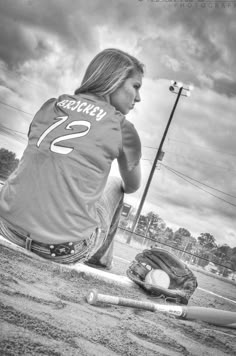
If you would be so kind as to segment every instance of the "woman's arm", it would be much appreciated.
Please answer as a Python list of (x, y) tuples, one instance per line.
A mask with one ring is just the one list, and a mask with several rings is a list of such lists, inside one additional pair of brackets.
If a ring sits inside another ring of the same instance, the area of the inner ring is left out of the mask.
[(140, 162), (138, 165), (133, 168), (134, 169), (130, 171), (122, 169), (119, 165), (119, 170), (122, 178), (123, 180), (123, 185), (124, 193), (128, 194), (133, 193), (138, 190), (141, 184), (141, 171)]

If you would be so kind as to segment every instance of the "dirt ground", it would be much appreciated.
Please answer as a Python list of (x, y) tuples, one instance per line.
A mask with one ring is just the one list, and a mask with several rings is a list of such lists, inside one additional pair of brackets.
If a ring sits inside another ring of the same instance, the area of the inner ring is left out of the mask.
[[(143, 300), (147, 300), (147, 295), (138, 288), (130, 288), (102, 281), (83, 272), (79, 272), (24, 254), (0, 243), (1, 286), (0, 293), (0, 355), (15, 355), (82, 356), (155, 356), (160, 355), (173, 356), (182, 355), (205, 356), (236, 355), (236, 329), (219, 327), (202, 322), (176, 319), (165, 314), (124, 307), (102, 305), (94, 306), (87, 303), (86, 296), (91, 289), (96, 289), (102, 293)], [(213, 295), (205, 293), (201, 290), (196, 290), (188, 305), (211, 307), (232, 311), (236, 311), (236, 304)], [(227, 298), (235, 299), (235, 285), (217, 281), (216, 293), (221, 290)], [(113, 270), (119, 273), (126, 267), (116, 259)], [(208, 278), (209, 284), (214, 285), (215, 281)], [(207, 283), (202, 282), (201, 287), (206, 289)]]

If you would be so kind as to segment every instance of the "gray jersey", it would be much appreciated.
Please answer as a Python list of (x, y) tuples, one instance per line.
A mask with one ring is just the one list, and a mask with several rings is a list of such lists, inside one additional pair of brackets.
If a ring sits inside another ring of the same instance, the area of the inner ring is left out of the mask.
[(141, 155), (141, 146), (139, 137), (133, 125), (124, 116), (108, 103), (91, 95), (64, 95), (48, 100), (36, 114), (30, 126), (28, 145), (17, 169), (9, 178), (0, 193), (0, 216), (17, 230), (27, 232), (32, 239), (46, 243), (57, 243), (69, 241), (78, 241), (89, 237), (100, 224), (96, 209), (96, 203), (100, 198), (106, 184), (113, 160), (117, 159), (122, 169), (132, 170), (139, 162)]

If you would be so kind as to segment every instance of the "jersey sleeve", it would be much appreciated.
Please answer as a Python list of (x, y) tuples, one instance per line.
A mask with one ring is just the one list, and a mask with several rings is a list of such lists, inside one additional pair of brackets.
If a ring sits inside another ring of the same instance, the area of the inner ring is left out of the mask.
[(124, 120), (121, 124), (122, 143), (122, 147), (118, 158), (117, 158), (119, 166), (122, 170), (126, 170), (130, 171), (134, 169), (139, 163), (141, 156), (141, 142), (138, 134), (133, 124), (128, 121), (129, 120), (124, 119)]
[[(29, 139), (30, 137), (32, 126), (34, 126), (36, 121), (39, 121), (37, 120), (42, 117), (42, 113), (43, 113), (45, 108), (51, 103), (55, 102), (57, 100), (54, 98), (52, 98), (50, 99), (43, 103), (43, 104), (40, 108), (36, 113), (34, 116), (33, 120), (31, 122), (28, 130), (28, 134), (27, 135)], [(40, 114), (41, 116), (41, 117), (40, 117)]]

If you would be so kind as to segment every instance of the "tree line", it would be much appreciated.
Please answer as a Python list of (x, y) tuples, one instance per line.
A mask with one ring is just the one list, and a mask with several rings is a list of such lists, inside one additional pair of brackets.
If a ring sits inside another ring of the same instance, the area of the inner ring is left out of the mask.
[(19, 159), (16, 158), (16, 154), (4, 148), (0, 148), (0, 179), (4, 181), (8, 178), (11, 173), (16, 169), (19, 163)]
[[(187, 253), (192, 256), (192, 260), (199, 258), (198, 265), (205, 267), (210, 261), (218, 265), (219, 270), (224, 270), (224, 274), (231, 273), (226, 271), (225, 268), (236, 272), (236, 247), (232, 248), (226, 244), (217, 244), (215, 237), (211, 234), (207, 232), (201, 233), (195, 238), (186, 228), (182, 227), (179, 228), (175, 231), (166, 225), (165, 221), (156, 213), (151, 211), (145, 215), (140, 215), (134, 232), (139, 235), (158, 243), (167, 245), (173, 248), (177, 248)], [(126, 216), (121, 216), (120, 227), (128, 230), (131, 229), (132, 223), (134, 221), (135, 213), (134, 211), (130, 211)]]

